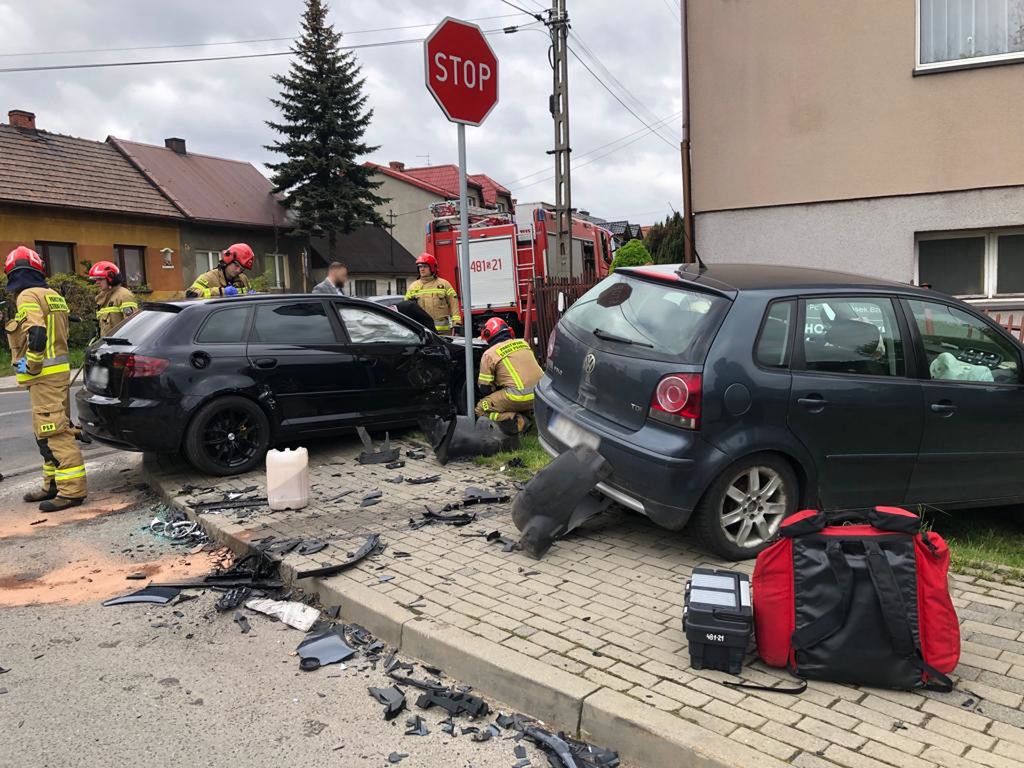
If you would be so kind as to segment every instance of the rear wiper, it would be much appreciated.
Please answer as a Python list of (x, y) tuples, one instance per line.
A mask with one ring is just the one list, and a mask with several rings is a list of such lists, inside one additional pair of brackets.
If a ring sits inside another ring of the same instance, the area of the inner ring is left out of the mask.
[(102, 337), (101, 340), (109, 344), (116, 345), (131, 345), (131, 342), (129, 340), (117, 337)]
[(635, 345), (654, 349), (653, 345), (636, 341), (610, 334), (599, 328), (595, 328), (593, 331), (593, 335), (602, 340), (625, 344)]

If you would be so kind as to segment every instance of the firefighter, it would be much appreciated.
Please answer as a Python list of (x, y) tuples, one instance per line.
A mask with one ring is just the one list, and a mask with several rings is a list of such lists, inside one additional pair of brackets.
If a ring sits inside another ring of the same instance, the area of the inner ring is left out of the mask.
[(436, 333), (450, 334), (455, 326), (461, 325), (462, 321), (460, 313), (457, 293), (449, 282), (437, 276), (437, 262), (435, 257), (428, 253), (423, 253), (415, 260), (420, 277), (410, 285), (405, 296), (406, 300), (415, 300), (433, 319)]
[(100, 261), (90, 267), (88, 277), (98, 288), (97, 299), (97, 318), (100, 337), (107, 337), (123, 321), (138, 311), (139, 307), (135, 296), (123, 283), (119, 268), (113, 263), (108, 261)]
[(44, 262), (35, 251), (21, 245), (6, 256), (4, 269), (8, 282), (8, 289), (15, 297), (17, 313), (5, 326), (19, 385), (29, 390), (34, 435), (43, 459), (43, 482), (41, 490), (24, 494), (25, 502), (40, 502), (40, 511), (52, 513), (82, 504), (86, 496), (86, 472), (82, 455), (77, 445), (69, 418), (70, 368), (68, 357), (69, 310), (65, 298), (46, 286)]
[(486, 322), (481, 332), (481, 338), (489, 343), (481, 359), (478, 377), (478, 387), (488, 394), (477, 403), (475, 410), (476, 415), (498, 422), (503, 431), (509, 434), (523, 433), (530, 427), (534, 401), (534, 388), (544, 373), (526, 341), (515, 339), (513, 331), (503, 319), (494, 316)]
[(253, 268), (255, 261), (254, 253), (250, 246), (244, 243), (236, 243), (221, 252), (220, 259), (217, 267), (199, 276), (186, 292), (186, 298), (197, 298), (206, 299), (224, 296), (235, 296), (246, 293), (252, 293), (248, 279), (244, 272)]

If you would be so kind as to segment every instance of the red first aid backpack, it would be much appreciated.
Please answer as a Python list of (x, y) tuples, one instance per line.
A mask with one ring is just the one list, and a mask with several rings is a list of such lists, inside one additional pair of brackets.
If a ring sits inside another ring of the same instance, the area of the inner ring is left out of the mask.
[[(920, 517), (900, 508), (878, 507), (870, 511), (831, 517), (817, 510), (803, 510), (785, 518), (780, 529), (781, 538), (758, 556), (753, 576), (755, 627), (759, 656), (770, 666), (787, 667), (799, 677), (896, 689), (928, 688), (951, 691), (953, 682), (946, 675), (954, 670), (960, 655), (959, 624), (948, 590), (949, 551), (940, 535), (920, 532)], [(861, 524), (838, 525), (839, 520)]]

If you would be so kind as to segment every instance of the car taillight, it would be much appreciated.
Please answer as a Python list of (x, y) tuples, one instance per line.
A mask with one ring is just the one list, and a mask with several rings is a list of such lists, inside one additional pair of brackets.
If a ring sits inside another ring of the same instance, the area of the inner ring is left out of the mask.
[(546, 356), (549, 361), (552, 358), (554, 351), (556, 339), (557, 329), (553, 329), (549, 336), (547, 344), (547, 349)]
[(649, 410), (649, 417), (660, 422), (692, 430), (699, 429), (701, 413), (702, 389), (702, 375), (691, 373), (668, 374), (660, 380), (652, 397)]
[(166, 370), (170, 360), (133, 354), (120, 353), (113, 356), (112, 365), (114, 369), (121, 372), (123, 376), (130, 378), (138, 378), (158, 376)]

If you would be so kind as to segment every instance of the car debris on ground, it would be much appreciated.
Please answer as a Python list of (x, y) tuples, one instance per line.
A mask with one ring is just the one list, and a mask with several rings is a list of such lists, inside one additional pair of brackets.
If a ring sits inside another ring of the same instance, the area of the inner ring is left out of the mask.
[(320, 610), (301, 602), (293, 601), (274, 600), (265, 598), (256, 598), (245, 601), (245, 608), (276, 618), (286, 625), (307, 633), (320, 617)]
[(355, 428), (364, 448), (357, 458), (357, 462), (362, 465), (375, 464), (389, 464), (398, 460), (400, 453), (399, 449), (391, 447), (389, 433), (386, 433), (383, 448), (377, 449), (374, 445), (372, 439), (364, 427), (360, 426)]

